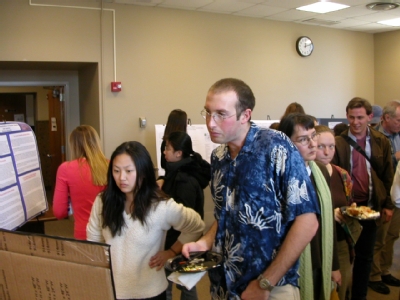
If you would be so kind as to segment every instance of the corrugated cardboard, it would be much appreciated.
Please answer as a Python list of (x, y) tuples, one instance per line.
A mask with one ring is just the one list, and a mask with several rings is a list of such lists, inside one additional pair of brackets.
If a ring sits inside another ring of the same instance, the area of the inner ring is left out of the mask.
[(53, 300), (80, 299), (115, 299), (115, 293), (114, 289), (109, 251), (109, 246), (104, 244), (53, 237), (37, 234), (32, 234), (0, 230), (0, 300), (45, 299)]

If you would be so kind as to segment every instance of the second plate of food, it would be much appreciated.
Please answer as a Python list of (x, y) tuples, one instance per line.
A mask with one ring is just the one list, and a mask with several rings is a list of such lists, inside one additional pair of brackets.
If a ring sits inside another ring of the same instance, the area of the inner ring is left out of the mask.
[(172, 272), (189, 273), (194, 273), (206, 271), (213, 268), (219, 267), (223, 260), (222, 255), (216, 252), (210, 251), (203, 251), (199, 252), (190, 252), (190, 258), (188, 259), (182, 255), (179, 255), (173, 258), (168, 260), (165, 265), (166, 269)]
[(380, 217), (380, 213), (376, 211), (371, 209), (370, 207), (364, 206), (355, 206), (351, 205), (353, 206), (347, 206), (341, 207), (341, 210), (342, 214), (350, 216), (359, 220), (375, 220)]

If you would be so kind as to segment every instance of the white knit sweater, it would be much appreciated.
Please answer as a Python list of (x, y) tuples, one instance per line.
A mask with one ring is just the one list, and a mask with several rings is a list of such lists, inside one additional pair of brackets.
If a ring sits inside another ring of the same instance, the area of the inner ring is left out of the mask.
[(177, 230), (182, 232), (179, 238), (180, 242), (184, 243), (197, 240), (204, 229), (204, 223), (195, 211), (180, 204), (178, 204), (172, 199), (159, 202), (155, 208), (151, 209), (146, 219), (148, 224), (144, 226), (137, 220), (132, 220), (131, 216), (124, 212), (124, 218), (126, 225), (122, 230), (122, 235), (113, 237), (108, 228), (103, 229), (101, 225), (102, 221), (101, 213), (102, 209), (102, 201), (100, 197), (97, 197), (93, 205), (90, 218), (87, 227), (87, 239), (91, 241), (100, 242), (104, 242), (110, 245), (111, 259), (112, 268), (116, 291), (117, 299), (148, 298), (156, 296), (166, 290), (168, 284), (166, 278), (165, 272), (163, 268), (157, 272), (156, 268), (150, 269), (149, 264), (150, 258), (163, 248), (167, 231), (171, 226)]

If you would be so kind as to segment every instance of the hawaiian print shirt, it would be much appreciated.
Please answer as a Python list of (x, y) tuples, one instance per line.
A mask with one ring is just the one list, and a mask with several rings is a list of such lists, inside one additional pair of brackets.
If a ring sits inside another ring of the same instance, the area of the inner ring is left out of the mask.
[[(212, 152), (211, 159), (212, 172), (211, 185), (211, 191), (215, 206), (214, 212), (218, 227), (213, 250), (223, 254), (224, 258), (223, 266), (209, 271), (212, 299), (238, 299), (249, 283), (263, 273), (277, 254), (295, 218), (304, 213), (319, 213), (316, 194), (307, 172), (303, 158), (287, 136), (280, 132), (270, 129), (260, 128), (251, 121), (251, 126), (242, 149), (235, 159), (231, 159), (227, 145), (221, 145)], [(277, 285), (291, 284), (298, 287), (298, 260)]]

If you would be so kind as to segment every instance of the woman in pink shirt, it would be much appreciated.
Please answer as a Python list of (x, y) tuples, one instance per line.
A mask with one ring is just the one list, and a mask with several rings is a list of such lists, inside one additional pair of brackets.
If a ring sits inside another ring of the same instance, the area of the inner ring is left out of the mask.
[(101, 149), (99, 136), (94, 128), (88, 125), (82, 125), (74, 129), (70, 135), (69, 140), (73, 160), (61, 164), (58, 169), (56, 179), (56, 183), (53, 201), (53, 212), (56, 218), (63, 219), (68, 216), (69, 205), (71, 205), (74, 217), (74, 238), (82, 240), (86, 240), (86, 228), (93, 203), (97, 195), (105, 188), (107, 181), (107, 176), (108, 162)]

